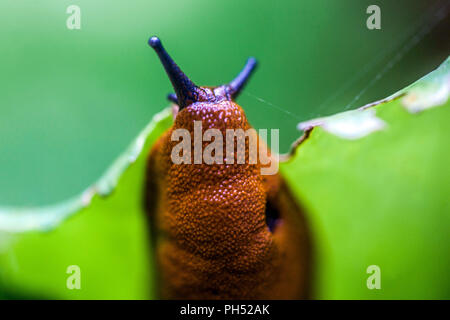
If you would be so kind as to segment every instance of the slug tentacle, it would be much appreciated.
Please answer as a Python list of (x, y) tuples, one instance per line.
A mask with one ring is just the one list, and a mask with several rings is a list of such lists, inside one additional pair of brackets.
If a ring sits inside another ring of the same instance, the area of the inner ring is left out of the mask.
[(170, 94), (168, 94), (167, 99), (172, 102), (176, 104), (178, 104), (178, 100), (176, 94), (172, 93)]
[(180, 107), (180, 109), (184, 108), (190, 104), (199, 101), (199, 96), (201, 93), (201, 89), (194, 84), (181, 70), (178, 66), (169, 55), (164, 48), (159, 38), (154, 36), (149, 39), (149, 44), (155, 51), (158, 55), (173, 86), (176, 93), (177, 101)]
[(149, 44), (155, 51), (158, 55), (173, 86), (175, 92), (168, 95), (168, 100), (179, 105), (180, 111), (195, 102), (219, 102), (223, 100), (233, 100), (237, 98), (239, 94), (246, 84), (257, 65), (256, 59), (252, 57), (248, 58), (247, 63), (237, 77), (233, 79), (230, 83), (216, 87), (199, 87), (192, 82), (182, 71), (166, 51), (158, 37), (154, 36), (149, 39)]
[(228, 92), (232, 99), (236, 99), (237, 97), (248, 81), (248, 80), (253, 73), (257, 66), (257, 62), (255, 58), (253, 57), (248, 58), (248, 59), (246, 64), (242, 70), (237, 77), (230, 82), (227, 86)]

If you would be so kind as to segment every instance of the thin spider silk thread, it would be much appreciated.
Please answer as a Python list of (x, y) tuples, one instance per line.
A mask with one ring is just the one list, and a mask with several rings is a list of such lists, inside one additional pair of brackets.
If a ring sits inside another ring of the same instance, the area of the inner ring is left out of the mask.
[[(433, 8), (429, 10), (422, 21), (425, 20), (419, 27), (414, 26), (409, 29), (410, 31), (404, 39), (409, 39), (400, 49), (388, 64), (384, 66), (382, 70), (374, 76), (362, 90), (344, 107), (342, 111), (345, 111), (352, 107), (353, 104), (359, 100), (364, 93), (378, 81), (391, 69), (418, 43), (441, 21), (447, 16), (449, 4), (445, 4), (442, 6), (437, 6), (446, 1), (440, 1)], [(319, 112), (333, 100), (339, 96), (353, 84), (372, 69), (377, 64), (385, 58), (391, 52), (400, 47), (399, 42), (403, 42), (405, 41), (400, 41), (388, 49), (384, 51), (368, 64), (358, 73), (343, 84), (333, 95), (328, 98), (316, 108), (316, 112)], [(300, 116), (283, 108), (260, 97), (245, 91), (246, 94), (260, 102), (280, 111), (299, 120), (303, 119)], [(429, 19), (437, 16), (437, 19), (430, 21), (433, 23), (430, 23)], [(434, 8), (439, 7), (438, 10)]]
[[(448, 12), (448, 3), (436, 11), (433, 15), (436, 19), (432, 20), (432, 23), (428, 25), (422, 26), (420, 31), (411, 38), (408, 41), (392, 59), (389, 63), (385, 65), (381, 71), (375, 75), (375, 76), (344, 108), (344, 111), (350, 109), (354, 103), (358, 101), (364, 93), (378, 81), (390, 70), (416, 45), (442, 20), (447, 16)], [(436, 17), (437, 13), (439, 15)]]
[(270, 102), (253, 94), (247, 91), (244, 91), (244, 93), (253, 98), (261, 102), (290, 116), (292, 116), (299, 120), (301, 120), (301, 117), (298, 115)]
[[(409, 28), (409, 32), (399, 41), (396, 41), (395, 44), (388, 47), (384, 50), (374, 59), (369, 63), (364, 66), (364, 68), (349, 79), (332, 95), (319, 105), (315, 111), (319, 113), (334, 100), (345, 92), (350, 87), (370, 71), (390, 54), (401, 51), (410, 44), (413, 39), (417, 39), (417, 30), (430, 27), (427, 33), (436, 25), (428, 26), (426, 25), (431, 23), (429, 20), (441, 10), (446, 7), (440, 5), (443, 1), (434, 4), (427, 12), (422, 19), (416, 19), (421, 21)], [(355, 102), (359, 100), (363, 93), (367, 91), (376, 81), (380, 80), (382, 76), (394, 66), (394, 64), (390, 65), (390, 61), (387, 66), (387, 70), (383, 70), (375, 75), (363, 89), (345, 106), (344, 111), (349, 109)], [(425, 32), (418, 41), (412, 44), (400, 57), (396, 55), (395, 57), (399, 60), (416, 44), (427, 34)], [(406, 43), (405, 45), (401, 46), (401, 43)]]

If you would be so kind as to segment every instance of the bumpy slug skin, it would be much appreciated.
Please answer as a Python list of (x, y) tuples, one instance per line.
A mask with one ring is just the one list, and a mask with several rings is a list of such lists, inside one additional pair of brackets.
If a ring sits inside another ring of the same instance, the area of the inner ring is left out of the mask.
[[(176, 299), (295, 299), (307, 297), (310, 259), (310, 243), (304, 217), (280, 175), (261, 175), (261, 164), (248, 164), (249, 139), (246, 139), (246, 164), (229, 164), (174, 164), (171, 159), (172, 148), (180, 142), (170, 140), (174, 129), (185, 128), (194, 136), (193, 120), (202, 121), (203, 132), (208, 128), (218, 128), (225, 138), (225, 129), (247, 129), (251, 128), (241, 107), (229, 100), (217, 104), (207, 103), (196, 103), (178, 113), (173, 126), (155, 144), (148, 159), (147, 190), (147, 208), (155, 249), (161, 298)], [(266, 222), (266, 213), (276, 217), (274, 229), (270, 231)], [(209, 144), (204, 142), (203, 149)], [(192, 139), (192, 151), (195, 144)]]

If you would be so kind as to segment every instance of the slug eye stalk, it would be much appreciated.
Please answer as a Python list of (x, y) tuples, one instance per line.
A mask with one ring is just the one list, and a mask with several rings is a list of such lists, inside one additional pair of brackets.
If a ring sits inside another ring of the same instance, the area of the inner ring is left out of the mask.
[(257, 62), (255, 58), (251, 57), (248, 59), (246, 64), (238, 76), (229, 83), (215, 88), (199, 87), (187, 77), (170, 56), (164, 48), (159, 38), (154, 36), (149, 39), (149, 44), (156, 52), (171, 82), (175, 92), (175, 94), (169, 94), (168, 99), (173, 102), (178, 104), (181, 110), (193, 103), (202, 101), (215, 102), (222, 100), (233, 100), (237, 98), (239, 94), (246, 84), (256, 68)]
[(236, 99), (239, 95), (241, 91), (244, 87), (253, 73), (257, 66), (257, 62), (255, 58), (251, 57), (247, 60), (246, 64), (237, 77), (232, 80), (227, 86), (227, 90), (232, 99)]
[(163, 46), (159, 38), (154, 36), (149, 39), (149, 45), (154, 49), (163, 65), (166, 72), (170, 80), (175, 91), (180, 110), (190, 104), (198, 101), (198, 97), (200, 90), (181, 70), (166, 51)]

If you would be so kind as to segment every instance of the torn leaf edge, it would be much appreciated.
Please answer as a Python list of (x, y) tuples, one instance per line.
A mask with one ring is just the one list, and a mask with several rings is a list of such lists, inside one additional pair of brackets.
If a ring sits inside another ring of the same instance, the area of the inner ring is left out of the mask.
[[(309, 126), (302, 127), (303, 135), (292, 143), (288, 152), (284, 154), (280, 154), (279, 157), (280, 162), (288, 162), (294, 157), (300, 145), (301, 145), (310, 137), (311, 133), (315, 127), (322, 127), (327, 119), (341, 115), (345, 113), (362, 111), (402, 98), (402, 106), (411, 113), (417, 113), (431, 108), (437, 106), (444, 105), (450, 97), (450, 55), (445, 61), (440, 64), (437, 68), (414, 82), (408, 86), (385, 98), (362, 106), (353, 110), (341, 112), (325, 117), (313, 119), (299, 123), (299, 125), (307, 123), (313, 123)], [(416, 109), (412, 110), (405, 104), (405, 99), (412, 94), (416, 94), (424, 90), (426, 94), (434, 94), (443, 88), (444, 86), (446, 90), (446, 97), (437, 101), (434, 105), (426, 106), (419, 110)], [(333, 135), (340, 136), (333, 133), (329, 133)], [(438, 88), (436, 91), (436, 84)]]
[(51, 205), (35, 207), (0, 207), (0, 232), (11, 233), (18, 233), (32, 231), (48, 231), (52, 230), (80, 210), (89, 206), (94, 196), (98, 195), (102, 197), (107, 197), (116, 187), (123, 173), (137, 160), (143, 149), (149, 136), (159, 123), (171, 115), (171, 108), (166, 108), (153, 116), (152, 119), (133, 141), (129, 146), (125, 152), (120, 155), (97, 181), (86, 189), (80, 194), (68, 200)]
[[(0, 207), (0, 232), (11, 233), (18, 233), (30, 231), (50, 231), (82, 209), (89, 206), (94, 196), (98, 195), (102, 197), (107, 197), (116, 187), (122, 175), (129, 166), (135, 162), (141, 153), (149, 135), (159, 122), (172, 114), (170, 106), (153, 116), (150, 122), (133, 141), (124, 153), (120, 155), (98, 180), (79, 195), (65, 201), (52, 205), (37, 207)], [(450, 56), (437, 68), (407, 87), (384, 99), (373, 102), (351, 111), (362, 111), (394, 100), (407, 95), (422, 86), (438, 83), (449, 77)], [(279, 159), (282, 162), (289, 161), (295, 154), (299, 146), (310, 137), (312, 130), (317, 126), (322, 126), (319, 120), (317, 123), (305, 128), (303, 135), (292, 144), (290, 150), (287, 154), (280, 154)], [(338, 115), (339, 113), (331, 116), (332, 117)]]

